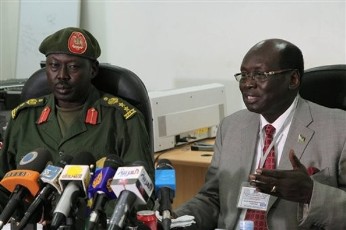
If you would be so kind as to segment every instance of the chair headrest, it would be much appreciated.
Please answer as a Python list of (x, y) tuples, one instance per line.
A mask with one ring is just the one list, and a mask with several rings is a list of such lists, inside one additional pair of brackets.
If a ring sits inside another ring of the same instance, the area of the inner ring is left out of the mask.
[(305, 70), (302, 80), (302, 84), (299, 92), (302, 97), (309, 100), (327, 107), (334, 108), (338, 108), (346, 110), (346, 65), (342, 64), (338, 65), (331, 65), (321, 66)]

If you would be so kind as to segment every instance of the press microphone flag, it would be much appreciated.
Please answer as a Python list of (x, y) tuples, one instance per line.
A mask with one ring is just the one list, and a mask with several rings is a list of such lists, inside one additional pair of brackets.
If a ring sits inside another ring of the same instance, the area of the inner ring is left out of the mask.
[(37, 194), (40, 189), (39, 178), (40, 172), (44, 169), (47, 164), (51, 163), (51, 156), (48, 150), (42, 148), (38, 148), (28, 153), (22, 158), (18, 165), (16, 170), (12, 170), (6, 173), (0, 184), (5, 188), (12, 193), (9, 201), (0, 215), (0, 230), (7, 223), (16, 210), (23, 202), (23, 198), (33, 197)]
[(53, 217), (51, 223), (51, 229), (58, 229), (61, 225), (65, 224), (66, 220), (69, 216), (71, 210), (77, 202), (78, 198), (86, 198), (87, 196), (86, 190), (90, 180), (91, 175), (90, 172), (90, 166), (95, 166), (95, 160), (92, 154), (88, 152), (81, 152), (74, 158), (70, 165), (65, 166), (59, 178), (59, 185), (63, 188), (63, 192), (55, 208), (53, 213)]
[(170, 160), (166, 159), (160, 159), (157, 164), (155, 171), (155, 189), (156, 195), (160, 195), (158, 194), (161, 188), (166, 187), (173, 191), (172, 192), (173, 197), (172, 198), (175, 196), (176, 184), (176, 177), (175, 170)]
[[(116, 173), (113, 178), (111, 186), (114, 192), (118, 196), (117, 202), (110, 220), (108, 230), (114, 230), (123, 229), (129, 213), (132, 209), (134, 205), (138, 204), (146, 204), (149, 198), (153, 194), (154, 186), (151, 179), (146, 171), (145, 167), (143, 167), (140, 162), (137, 166), (119, 167)], [(137, 164), (138, 162), (133, 163)]]
[(92, 210), (90, 214), (89, 221), (88, 229), (90, 230), (95, 228), (97, 223), (101, 222), (101, 225), (105, 227), (107, 225), (106, 221), (106, 217), (104, 211), (105, 206), (107, 201), (117, 198), (110, 186), (112, 179), (115, 174), (117, 169), (124, 164), (122, 160), (117, 154), (111, 154), (106, 157), (103, 168), (96, 171), (89, 185), (88, 191), (88, 195), (93, 201)]
[(168, 159), (159, 159), (155, 172), (155, 193), (160, 205), (159, 207), (159, 211), (162, 217), (162, 226), (164, 230), (170, 229), (171, 221), (172, 204), (175, 194), (176, 186), (176, 182), (175, 171), (171, 163)]
[(117, 197), (116, 196), (110, 186), (114, 175), (119, 167), (123, 166), (123, 164), (124, 164), (122, 160), (118, 155), (114, 154), (111, 154), (106, 157), (104, 164), (102, 168), (96, 171), (92, 178), (88, 188), (88, 194), (89, 198), (92, 198), (98, 192), (106, 193), (104, 194), (111, 199), (115, 199)]
[(73, 159), (73, 157), (69, 155), (66, 155), (61, 158), (61, 159), (57, 164), (56, 166), (52, 165), (48, 165), (45, 169), (41, 174), (40, 176), (40, 180), (48, 186), (46, 187), (53, 187), (60, 195), (62, 191), (62, 188), (59, 183), (59, 177), (61, 174), (63, 170), (66, 165), (70, 164)]
[(117, 171), (112, 180), (111, 187), (117, 197), (119, 197), (120, 193), (124, 190), (128, 190), (134, 193), (137, 197), (136, 204), (146, 204), (149, 198), (152, 194), (154, 190), (154, 186), (151, 179), (143, 166), (129, 166), (125, 167), (119, 167)]
[(47, 201), (49, 196), (55, 191), (61, 194), (62, 190), (58, 182), (59, 182), (58, 178), (63, 170), (64, 167), (72, 161), (72, 156), (68, 155), (66, 155), (58, 162), (57, 166), (52, 165), (48, 165), (43, 171), (40, 175), (40, 179), (45, 185), (38, 195), (36, 197), (24, 214), (23, 218), (21, 220), (17, 225), (17, 230), (21, 230), (22, 229), (26, 226), (30, 219), (37, 210), (43, 203)]
[(88, 165), (69, 165), (65, 166), (59, 178), (59, 183), (61, 188), (65, 190), (68, 185), (72, 182), (76, 182), (81, 189), (81, 191), (83, 194), (83, 196), (86, 196), (86, 190), (88, 183), (89, 185), (90, 177), (90, 170)]

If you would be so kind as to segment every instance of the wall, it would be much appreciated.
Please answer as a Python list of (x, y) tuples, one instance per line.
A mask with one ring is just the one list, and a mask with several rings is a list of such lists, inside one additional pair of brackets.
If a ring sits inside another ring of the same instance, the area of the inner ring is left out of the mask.
[[(346, 23), (345, 16), (346, 10), (345, 1), (292, 1), (225, 1), (184, 1), (180, 0), (172, 1), (159, 0), (155, 1), (124, 1), (109, 0), (105, 1), (83, 0), (81, 14), (81, 26), (91, 31), (98, 39), (102, 47), (101, 62), (107, 62), (128, 68), (139, 75), (149, 90), (159, 90), (215, 82), (223, 83), (227, 86), (228, 114), (243, 107), (237, 84), (233, 77), (234, 73), (239, 71), (239, 67), (243, 56), (250, 47), (262, 39), (277, 37), (287, 39), (302, 48), (307, 68), (321, 65), (342, 63), (346, 63)], [(10, 36), (3, 36), (3, 30), (9, 27), (1, 21), (1, 44), (10, 39), (16, 39), (15, 32)], [(1, 68), (1, 76), (13, 76), (5, 71)], [(6, 6), (2, 0), (1, 7)], [(1, 60), (2, 67), (5, 61)]]
[(45, 59), (44, 55), (38, 51), (38, 48), (44, 38), (58, 30), (65, 27), (70, 26), (78, 27), (80, 24), (80, 0), (72, 0), (67, 2), (57, 1), (58, 0), (31, 1), (23, 0), (20, 4), (19, 30), (17, 48), (16, 66), (15, 77), (20, 79), (30, 77), (28, 73), (32, 73), (36, 71), (40, 68), (40, 62)]
[(17, 49), (16, 49), (18, 37), (18, 33), (19, 11), (19, 1), (16, 0), (10, 1), (3, 0), (5, 1), (0, 1), (0, 80), (3, 80), (15, 77), (16, 61), (16, 53)]
[[(88, 0), (83, 5), (87, 7), (82, 10), (82, 15), (89, 20), (82, 20), (82, 24), (93, 31), (104, 48), (101, 60), (129, 68), (139, 75), (150, 90), (156, 90), (193, 85), (212, 82), (220, 82), (226, 85), (229, 104), (228, 113), (238, 110), (242, 105), (238, 85), (232, 75), (238, 71), (243, 56), (251, 46), (263, 39), (277, 37), (287, 39), (302, 48), (305, 58), (306, 68), (322, 65), (346, 62), (346, 38), (345, 1), (131, 1), (108, 1), (101, 3)], [(92, 17), (96, 12), (103, 12), (104, 17)]]

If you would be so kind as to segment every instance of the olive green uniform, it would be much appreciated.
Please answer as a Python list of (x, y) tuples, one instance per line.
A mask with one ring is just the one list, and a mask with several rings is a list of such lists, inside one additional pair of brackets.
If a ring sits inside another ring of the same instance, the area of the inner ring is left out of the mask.
[(99, 92), (94, 86), (85, 103), (80, 116), (71, 126), (65, 135), (62, 136), (57, 119), (54, 96), (50, 95), (36, 99), (32, 99), (20, 105), (12, 111), (11, 118), (6, 131), (3, 147), (0, 154), (0, 176), (3, 177), (4, 173), (10, 170), (15, 169), (17, 164), (24, 155), (33, 150), (39, 147), (44, 147), (49, 150), (55, 163), (59, 161), (61, 157), (67, 154), (73, 157), (84, 151), (92, 153), (97, 160), (110, 154), (117, 154), (122, 158), (125, 164), (129, 164), (135, 161), (143, 161), (147, 166), (148, 174), (153, 178), (154, 172), (154, 168), (152, 156), (149, 146), (149, 138), (145, 127), (143, 115), (131, 105), (122, 99), (111, 95)]
[[(153, 156), (151, 152), (149, 136), (146, 130), (143, 114), (123, 99), (98, 91), (93, 85), (83, 106), (71, 109), (67, 108), (57, 108), (53, 94), (45, 96), (41, 98), (31, 99), (21, 104), (11, 112), (11, 119), (6, 130), (3, 146), (0, 155), (0, 180), (7, 171), (15, 169), (22, 157), (28, 153), (40, 147), (46, 148), (51, 154), (55, 165), (65, 154), (75, 157), (86, 151), (93, 154), (96, 161), (110, 154), (116, 154), (128, 165), (135, 161), (141, 161), (146, 165), (146, 170), (153, 181), (154, 173)], [(38, 49), (47, 57), (52, 54), (65, 54), (96, 61), (101, 54), (101, 50), (97, 41), (90, 32), (80, 28), (69, 27), (60, 30), (45, 38)], [(80, 206), (78, 212), (82, 215), (80, 220), (76, 219), (75, 229), (82, 229), (84, 222), (84, 206)], [(144, 207), (136, 207), (142, 209), (151, 209), (154, 204), (154, 193)], [(115, 200), (106, 203), (107, 216), (112, 213)], [(89, 70), (83, 77), (93, 77)], [(52, 206), (58, 200), (53, 198)], [(102, 162), (97, 166), (102, 167)], [(85, 73), (80, 71), (79, 75)], [(77, 163), (78, 159), (73, 160)]]

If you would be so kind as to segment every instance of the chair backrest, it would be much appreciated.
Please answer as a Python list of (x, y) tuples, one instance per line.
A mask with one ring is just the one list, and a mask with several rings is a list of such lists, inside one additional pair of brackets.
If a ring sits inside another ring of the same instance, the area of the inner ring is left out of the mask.
[[(126, 100), (143, 113), (145, 120), (145, 124), (149, 135), (150, 141), (151, 152), (153, 155), (153, 123), (151, 105), (147, 90), (141, 79), (133, 72), (127, 69), (109, 64), (101, 63), (99, 67), (99, 73), (92, 81), (96, 88), (103, 91), (120, 97)], [(21, 101), (25, 101), (31, 98), (39, 97), (50, 93), (51, 92), (47, 82), (45, 68), (43, 67), (31, 75), (27, 81), (26, 81), (21, 93)]]
[(338, 108), (346, 110), (346, 64), (340, 64), (338, 65), (329, 65), (316, 67), (305, 70), (304, 75), (302, 79), (302, 84), (299, 92), (302, 97), (309, 100), (321, 105), (332, 108)]

